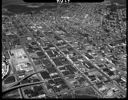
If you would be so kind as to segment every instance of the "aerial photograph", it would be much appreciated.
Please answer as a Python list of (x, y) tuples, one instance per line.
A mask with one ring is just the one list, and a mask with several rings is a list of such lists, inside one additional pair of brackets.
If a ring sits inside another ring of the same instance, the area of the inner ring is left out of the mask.
[(82, 98), (86, 99), (91, 98), (127, 98), (127, 66), (126, 37), (126, 0), (102, 0), (102, 2), (69, 2), (63, 2), (67, 0), (59, 0), (62, 2), (59, 3), (55, 0), (55, 2), (42, 2), (38, 3), (30, 2), (25, 2), (22, 0), (2, 0), (2, 33), (1, 31), (2, 37), (2, 76), (2, 99), (37, 99), (41, 98), (48, 99), (52, 98), (57, 99), (71, 99), (69, 98), (77, 99)]

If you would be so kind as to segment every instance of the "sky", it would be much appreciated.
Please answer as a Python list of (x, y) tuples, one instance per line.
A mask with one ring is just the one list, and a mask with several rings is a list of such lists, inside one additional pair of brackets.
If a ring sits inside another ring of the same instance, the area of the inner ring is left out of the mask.
[[(10, 4), (14, 3), (12, 4), (16, 3), (17, 5), (17, 3), (21, 4), (25, 2), (22, 0), (2, 0), (2, 6)], [(126, 4), (126, 0), (109, 0), (112, 2), (117, 2), (121, 4)]]
[(19, 3), (20, 4), (25, 3), (21, 0), (2, 0), (2, 7), (9, 4), (15, 4)]

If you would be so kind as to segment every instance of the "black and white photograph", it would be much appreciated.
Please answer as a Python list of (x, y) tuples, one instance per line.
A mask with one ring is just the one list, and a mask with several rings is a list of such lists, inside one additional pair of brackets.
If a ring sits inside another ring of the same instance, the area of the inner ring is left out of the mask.
[(1, 33), (2, 47), (1, 51), (2, 59), (2, 82), (2, 99), (82, 99), (94, 99), (127, 98), (127, 70), (126, 29), (127, 18), (126, 17), (126, 0), (104, 0), (88, 2), (92, 0), (73, 2), (73, 0), (51, 0), (55, 2), (39, 0), (43, 2), (34, 2), (26, 0), (2, 0), (2, 15), (1, 13), (2, 21), (2, 29)]

